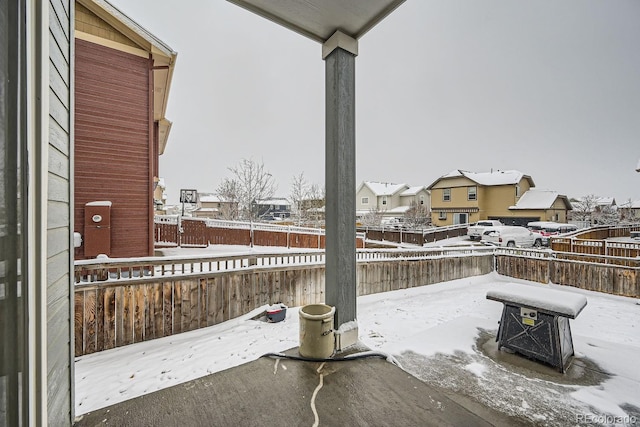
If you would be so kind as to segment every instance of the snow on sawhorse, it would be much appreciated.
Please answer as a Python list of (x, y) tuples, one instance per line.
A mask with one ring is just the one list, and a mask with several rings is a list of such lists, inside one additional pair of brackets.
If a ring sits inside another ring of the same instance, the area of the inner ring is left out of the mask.
[(499, 349), (506, 348), (528, 357), (548, 363), (563, 373), (567, 370), (572, 360), (574, 352), (569, 319), (575, 319), (587, 303), (586, 297), (572, 293), (536, 286), (521, 285), (509, 283), (487, 292), (486, 299), (502, 302), (504, 306), (496, 339)]

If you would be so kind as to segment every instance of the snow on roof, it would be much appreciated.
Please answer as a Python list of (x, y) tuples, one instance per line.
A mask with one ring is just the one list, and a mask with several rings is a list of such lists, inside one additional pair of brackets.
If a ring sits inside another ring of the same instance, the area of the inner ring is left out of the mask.
[[(523, 178), (527, 179), (532, 187), (535, 185), (531, 177), (517, 170), (499, 170), (487, 172), (472, 172), (461, 170), (455, 170), (444, 175), (438, 180), (448, 178), (465, 177), (475, 182), (480, 185), (487, 186), (509, 185), (518, 184)], [(435, 183), (430, 186), (431, 188)]]
[(615, 199), (612, 197), (598, 197), (596, 200), (597, 205), (602, 206), (611, 206), (616, 205)]
[(199, 197), (199, 201), (202, 203), (219, 203), (224, 201), (219, 197), (219, 196), (211, 194), (200, 194)]
[(285, 198), (274, 198), (270, 199), (266, 199), (256, 200), (256, 204), (263, 205), (290, 205), (290, 202)]
[(403, 214), (407, 212), (411, 207), (409, 206), (399, 206), (394, 208), (386, 210), (385, 213), (385, 214), (394, 213), (398, 213)]
[(403, 196), (413, 196), (417, 194), (421, 191), (426, 189), (426, 187), (422, 186), (412, 186), (414, 187), (410, 187), (403, 191), (400, 195)]
[(571, 318), (575, 318), (587, 304), (587, 300), (585, 296), (578, 294), (551, 289), (540, 286), (530, 286), (512, 283), (508, 283), (488, 291), (486, 295), (487, 299), (492, 299), (504, 302), (510, 302), (515, 304), (562, 314)]
[(544, 190), (530, 189), (523, 194), (518, 201), (515, 206), (510, 206), (509, 209), (550, 209), (557, 199), (559, 197), (566, 199), (566, 204), (568, 203), (568, 199), (564, 196), (555, 191), (549, 190)]
[(407, 184), (401, 184), (387, 183), (368, 181), (364, 181), (362, 185), (367, 185), (376, 196), (388, 196), (392, 195), (401, 190), (408, 188)]

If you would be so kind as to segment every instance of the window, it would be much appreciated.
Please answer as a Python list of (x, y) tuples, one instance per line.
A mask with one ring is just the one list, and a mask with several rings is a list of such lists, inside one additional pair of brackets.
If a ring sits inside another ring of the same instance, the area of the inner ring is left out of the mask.
[(444, 189), (443, 190), (443, 201), (450, 201), (451, 199), (451, 190), (450, 188), (446, 188)]
[(517, 185), (515, 187), (515, 195), (516, 197), (520, 197), (520, 187), (521, 186)]
[(367, 197), (362, 197), (361, 200), (361, 204), (365, 205), (369, 203), (369, 198)]
[(387, 197), (383, 197), (382, 201), (382, 205), (386, 205), (387, 203)]
[(424, 205), (425, 200), (424, 196), (420, 196), (420, 205)]
[(468, 223), (468, 214), (466, 213), (454, 213), (453, 216), (453, 220), (454, 225), (460, 224), (464, 224)]
[(468, 192), (468, 200), (470, 201), (477, 200), (477, 188), (476, 186), (472, 186), (467, 188)]
[(439, 215), (438, 219), (441, 220), (445, 220), (447, 219), (447, 215), (446, 212), (441, 211), (440, 213), (439, 211)]

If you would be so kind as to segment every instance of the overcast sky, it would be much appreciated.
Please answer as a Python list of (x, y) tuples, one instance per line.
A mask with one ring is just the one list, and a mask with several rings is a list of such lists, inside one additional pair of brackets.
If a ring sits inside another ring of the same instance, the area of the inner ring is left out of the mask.
[[(640, 200), (640, 173), (635, 172), (640, 154), (640, 0), (548, 0), (526, 1), (488, 0), (409, 0), (360, 39), (356, 68), (356, 107), (357, 183), (366, 180), (426, 186), (456, 168), (475, 172), (516, 169), (532, 177), (538, 189), (551, 189), (573, 198), (589, 194), (615, 197), (618, 205), (630, 199)], [(321, 45), (223, 0), (110, 0), (114, 5), (178, 52), (166, 118), (174, 122), (167, 147), (160, 161), (161, 175), (165, 179), (169, 203), (177, 203), (180, 188), (194, 188), (201, 192), (214, 192), (222, 179), (231, 176), (228, 169), (245, 158), (263, 162), (278, 184), (277, 196), (289, 196), (292, 177), (303, 172), (309, 182), (324, 185), (324, 62), (321, 58)]]

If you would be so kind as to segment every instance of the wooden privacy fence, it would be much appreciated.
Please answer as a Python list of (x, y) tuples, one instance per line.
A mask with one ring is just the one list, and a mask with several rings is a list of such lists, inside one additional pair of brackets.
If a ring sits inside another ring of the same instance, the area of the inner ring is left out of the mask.
[[(212, 325), (240, 316), (266, 304), (281, 302), (289, 306), (300, 306), (324, 301), (324, 251), (296, 252), (218, 257), (156, 257), (139, 260), (84, 260), (75, 262), (75, 348), (76, 356), (161, 337)], [(552, 283), (636, 298), (640, 297), (640, 259), (554, 252), (547, 250), (473, 247), (425, 250), (412, 251), (382, 250), (361, 250), (357, 252), (357, 294), (362, 295), (420, 286), (489, 273), (495, 270), (501, 275), (544, 283)]]
[(434, 227), (427, 229), (416, 230), (410, 229), (401, 229), (385, 227), (358, 227), (358, 231), (365, 233), (367, 240), (380, 241), (385, 241), (397, 243), (407, 243), (421, 246), (429, 242), (466, 235), (468, 224), (463, 224), (454, 226), (438, 227)]
[[(274, 246), (290, 248), (306, 248), (325, 249), (325, 233), (323, 229), (257, 223), (190, 218), (180, 218), (176, 216), (156, 216), (154, 223), (154, 241), (156, 247), (177, 247), (190, 246), (205, 247), (211, 244), (237, 245)], [(356, 248), (364, 248), (365, 233), (356, 233)]]
[(501, 275), (544, 283), (551, 283), (576, 287), (582, 289), (636, 298), (640, 297), (640, 258), (633, 259), (616, 257), (575, 254), (568, 254), (552, 252), (527, 251), (516, 249), (496, 249), (496, 271)]
[[(157, 258), (137, 262), (117, 260), (91, 264), (86, 261), (76, 262), (75, 319), (75, 352), (76, 356), (210, 326), (240, 316), (266, 304), (281, 302), (289, 306), (297, 306), (324, 302), (324, 253), (309, 253), (227, 257), (211, 259), (198, 258), (165, 260), (165, 265)], [(400, 253), (366, 251), (358, 254), (357, 273), (358, 278), (357, 291), (361, 295), (419, 286), (488, 273), (493, 269), (493, 254), (491, 250), (467, 250), (441, 250)]]
[(622, 242), (608, 239), (623, 237), (629, 237), (632, 231), (640, 231), (640, 224), (629, 224), (625, 225), (592, 227), (586, 230), (581, 230), (558, 237), (550, 236), (550, 246), (552, 250), (559, 252), (569, 252), (583, 254), (599, 255), (619, 257), (627, 257), (634, 258), (640, 256), (640, 242)]

